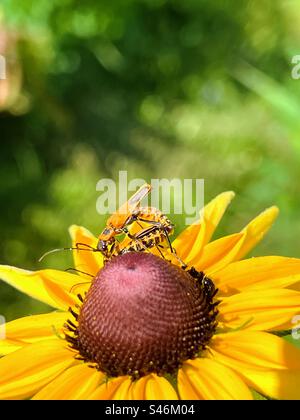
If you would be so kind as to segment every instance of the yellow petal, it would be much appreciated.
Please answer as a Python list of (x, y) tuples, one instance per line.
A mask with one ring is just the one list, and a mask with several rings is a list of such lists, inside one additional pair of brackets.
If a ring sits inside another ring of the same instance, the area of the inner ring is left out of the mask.
[(48, 314), (29, 316), (12, 321), (5, 324), (5, 329), (6, 337), (4, 340), (0, 340), (0, 355), (4, 355), (20, 349), (26, 345), (31, 344), (44, 339), (51, 339), (49, 338), (57, 339), (63, 332), (62, 328), (70, 314), (63, 312), (54, 312)]
[(133, 400), (177, 400), (178, 398), (177, 394), (175, 390), (168, 380), (155, 374), (150, 374), (132, 383), (131, 395)]
[(64, 340), (46, 340), (33, 344), (27, 346), (0, 359), (0, 399), (23, 399), (31, 397), (38, 391), (75, 362), (72, 352), (67, 348)]
[(300, 350), (295, 347), (284, 340), (274, 335), (262, 332), (251, 331), (247, 330), (234, 333), (220, 334), (215, 336), (210, 345), (210, 350), (208, 356), (234, 370), (246, 381), (248, 385), (264, 395), (272, 398), (281, 399), (300, 399)]
[(82, 364), (75, 366), (68, 369), (47, 385), (33, 397), (33, 400), (86, 400), (90, 395), (104, 379), (105, 375), (95, 369), (89, 367), (85, 364)]
[(219, 320), (222, 323), (224, 328), (236, 329), (244, 325), (246, 329), (253, 329), (263, 331), (269, 330), (278, 331), (294, 328), (291, 321), (294, 316), (300, 313), (300, 293), (296, 291), (285, 289), (269, 289), (271, 290), (247, 291), (223, 298), (218, 308), (220, 313)]
[[(263, 212), (248, 224), (240, 233), (240, 237), (233, 235), (218, 240), (207, 245), (204, 249), (203, 254), (199, 260), (193, 260), (190, 264), (195, 266), (198, 270), (205, 270), (207, 275), (211, 275), (217, 271), (222, 269), (232, 262), (240, 260), (258, 244), (263, 238), (272, 225), (279, 212), (277, 207), (271, 207)], [(229, 247), (229, 243), (232, 243), (232, 248)], [(224, 254), (224, 245), (226, 247), (226, 251)]]
[(290, 286), (288, 287), (294, 290), (296, 290), (300, 292), (300, 281), (296, 283), (294, 283)]
[(110, 400), (131, 399), (129, 390), (131, 385), (131, 379), (127, 376), (122, 376), (117, 378), (111, 379), (106, 381), (95, 390), (88, 398), (90, 400)]
[(207, 205), (204, 209), (203, 214), (200, 213), (201, 227), (188, 255), (186, 258), (186, 263), (188, 264), (195, 259), (199, 258), (204, 247), (210, 240), (217, 227), (225, 212), (225, 211), (235, 195), (232, 191), (229, 191), (219, 195)]
[(185, 262), (189, 262), (196, 257), (198, 258), (202, 251), (204, 245), (208, 243), (220, 221), (226, 209), (234, 196), (234, 192), (225, 192), (219, 195), (200, 211), (200, 221), (198, 221), (184, 230), (175, 240), (172, 244), (180, 258), (182, 258)]
[(268, 256), (264, 257), (260, 257), (252, 258), (232, 263), (223, 269), (217, 272), (213, 275), (213, 279), (219, 289), (221, 289), (225, 294), (231, 291), (258, 290), (293, 286), (293, 285), (300, 281), (300, 259), (274, 256)]
[(211, 271), (210, 268), (217, 264), (221, 261), (226, 260), (232, 251), (239, 244), (243, 237), (243, 233), (238, 233), (236, 234), (228, 235), (212, 242), (205, 246), (202, 254), (200, 258), (196, 258), (190, 262), (190, 265), (195, 267), (198, 271), (204, 271), (207, 273)]
[(169, 400), (177, 400), (178, 398), (176, 392), (170, 383), (164, 378), (154, 374), (150, 374), (138, 380), (133, 382), (131, 378), (127, 376), (112, 379), (98, 387), (97, 390), (88, 398), (95, 400)]
[(204, 358), (199, 358), (194, 360), (190, 360), (184, 363), (182, 368), (178, 371), (178, 389), (181, 399), (196, 400), (249, 400), (253, 399), (250, 391), (246, 384), (242, 380), (235, 372), (216, 361)]
[(131, 378), (128, 377), (123, 381), (121, 383), (115, 391), (114, 395), (112, 399), (117, 400), (131, 400), (133, 399), (131, 389), (132, 385), (132, 381)]
[[(95, 276), (98, 272), (103, 266), (103, 258), (101, 252), (94, 252), (87, 247), (87, 250), (74, 250), (73, 253), (75, 268), (81, 271), (89, 274)], [(72, 247), (76, 248), (76, 244), (84, 244), (95, 249), (97, 249), (98, 240), (93, 234), (83, 227), (74, 225), (72, 225), (69, 229), (70, 234), (72, 239)], [(79, 245), (80, 248), (84, 248), (84, 246)], [(87, 277), (84, 275), (85, 279)]]
[(70, 292), (72, 288), (78, 281), (79, 276), (62, 271), (56, 270), (51, 270), (47, 269), (34, 272), (25, 270), (19, 268), (7, 266), (0, 266), (0, 278), (4, 281), (20, 291), (53, 307), (64, 310), (68, 309), (68, 307), (74, 305), (74, 299)]
[(277, 206), (273, 206), (267, 209), (254, 219), (244, 228), (242, 232), (245, 233), (245, 238), (242, 245), (237, 254), (236, 260), (240, 260), (246, 255), (263, 239), (265, 235), (269, 230), (278, 216), (279, 210)]

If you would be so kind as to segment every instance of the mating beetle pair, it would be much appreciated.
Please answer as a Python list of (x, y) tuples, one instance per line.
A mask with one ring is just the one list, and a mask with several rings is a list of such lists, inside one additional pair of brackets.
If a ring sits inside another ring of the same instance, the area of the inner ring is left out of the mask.
[[(153, 207), (139, 207), (143, 198), (148, 195), (152, 187), (148, 184), (144, 184), (140, 189), (107, 220), (105, 228), (98, 238), (97, 250), (101, 252), (104, 256), (105, 260), (109, 260), (114, 256), (133, 251), (137, 252), (147, 250), (154, 247), (158, 249), (162, 257), (164, 257), (160, 249), (162, 242), (167, 241), (171, 252), (178, 260), (181, 264), (181, 267), (186, 270), (189, 274), (201, 283), (204, 293), (209, 299), (213, 299), (217, 292), (213, 282), (201, 272), (199, 272), (193, 267), (189, 268), (177, 255), (171, 244), (169, 237), (173, 232), (174, 226), (168, 218), (159, 210)], [(122, 248), (116, 237), (122, 233), (127, 235), (131, 240), (126, 246)], [(127, 227), (134, 222), (138, 223), (142, 229), (135, 234), (130, 234)], [(144, 229), (140, 222), (150, 225)]]
[[(200, 283), (207, 298), (212, 300), (217, 292), (213, 282), (202, 273), (197, 271), (194, 267), (188, 267), (176, 254), (176, 250), (172, 247), (169, 235), (173, 234), (174, 226), (170, 220), (159, 210), (153, 207), (141, 207), (140, 202), (148, 195), (152, 188), (150, 184), (144, 184), (131, 196), (129, 200), (125, 203), (114, 213), (107, 219), (106, 226), (98, 238), (97, 249), (83, 243), (76, 243), (76, 248), (62, 248), (66, 250), (73, 250), (97, 252), (101, 252), (106, 262), (116, 256), (129, 252), (139, 252), (148, 250), (155, 247), (159, 252), (162, 258), (165, 258), (162, 249), (164, 248), (163, 243), (167, 242), (172, 255), (177, 259), (181, 266), (181, 268), (185, 270)], [(128, 228), (135, 222), (141, 229), (136, 233), (131, 233)], [(123, 245), (117, 238), (125, 234), (130, 241)], [(40, 259), (40, 261), (47, 255), (54, 252), (60, 251), (62, 249), (54, 249), (44, 254)]]

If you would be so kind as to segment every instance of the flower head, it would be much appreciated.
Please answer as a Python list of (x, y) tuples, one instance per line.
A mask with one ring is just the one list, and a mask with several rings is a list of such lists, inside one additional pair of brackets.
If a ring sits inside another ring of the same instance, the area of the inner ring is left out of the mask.
[[(241, 232), (209, 242), (233, 194), (229, 192), (222, 194), (208, 204), (202, 213), (201, 222), (188, 227), (173, 243), (179, 258), (173, 258), (171, 263), (159, 256), (146, 252), (133, 252), (116, 257), (103, 266), (101, 253), (74, 250), (75, 267), (80, 271), (80, 275), (54, 270), (28, 271), (6, 266), (0, 266), (0, 278), (21, 291), (54, 307), (58, 311), (47, 314), (31, 316), (7, 323), (5, 340), (0, 341), (0, 399), (32, 398), (37, 399), (252, 399), (251, 389), (269, 397), (283, 399), (300, 398), (300, 351), (272, 332), (290, 329), (293, 316), (300, 313), (300, 260), (276, 256), (242, 259), (265, 235), (278, 213), (276, 206), (268, 209), (247, 225)], [(95, 248), (98, 240), (84, 228), (72, 226), (70, 230), (74, 244), (83, 243)], [(187, 270), (179, 266), (180, 259), (188, 265)], [(93, 275), (92, 280), (84, 272)]]
[(184, 361), (197, 356), (210, 340), (215, 330), (217, 313), (210, 297), (206, 295), (200, 282), (180, 268), (150, 253), (137, 253), (132, 252), (116, 257), (105, 266), (96, 276), (83, 303), (79, 314), (75, 317), (78, 324), (77, 328), (71, 320), (67, 326), (72, 335), (67, 334), (67, 339), (87, 362), (95, 363), (98, 369), (110, 376), (118, 376), (127, 375), (137, 378), (153, 373), (161, 375), (174, 374)]

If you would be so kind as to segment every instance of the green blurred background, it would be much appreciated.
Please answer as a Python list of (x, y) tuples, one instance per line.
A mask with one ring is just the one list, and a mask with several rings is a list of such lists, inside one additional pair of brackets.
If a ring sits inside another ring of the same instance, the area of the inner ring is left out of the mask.
[[(70, 244), (67, 228), (74, 223), (86, 226), (97, 235), (104, 225), (105, 217), (97, 214), (95, 206), (97, 198), (96, 183), (102, 177), (117, 178), (119, 170), (127, 170), (129, 178), (205, 178), (205, 201), (225, 190), (235, 190), (237, 195), (218, 231), (217, 237), (237, 231), (254, 216), (266, 207), (276, 203), (281, 209), (280, 218), (265, 241), (255, 250), (255, 254), (279, 254), (299, 257), (300, 217), (300, 81), (292, 78), (292, 57), (300, 53), (300, 1), (266, 1), (138, 0), (87, 0), (83, 2), (75, 0), (0, 0), (0, 53), (7, 58), (7, 79), (0, 81), (0, 124), (1, 152), (0, 161), (1, 229), (0, 262), (29, 269), (49, 267), (64, 269), (71, 266), (71, 255), (67, 252), (50, 256), (41, 263), (37, 260), (45, 250)], [(45, 306), (23, 296), (6, 285), (0, 284), (0, 311), (7, 319), (48, 310)], [(184, 219), (176, 216), (177, 230), (182, 228)]]

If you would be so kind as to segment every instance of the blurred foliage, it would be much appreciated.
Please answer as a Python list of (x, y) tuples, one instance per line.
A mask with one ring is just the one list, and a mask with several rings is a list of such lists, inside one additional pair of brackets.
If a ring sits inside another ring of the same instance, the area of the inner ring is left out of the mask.
[[(300, 82), (291, 78), (292, 56), (300, 53), (300, 10), (298, 1), (242, 1), (238, 4), (232, 0), (211, 2), (200, 0), (117, 0), (113, 1), (43, 0), (2, 0), (0, 6), (0, 53), (7, 58), (7, 80), (0, 81), (0, 118), (1, 154), (0, 158), (1, 232), (0, 258), (2, 263), (33, 269), (49, 266), (62, 269), (72, 266), (71, 257), (67, 252), (50, 256), (40, 264), (36, 261), (45, 250), (70, 244), (67, 229), (73, 223), (84, 225), (96, 234), (104, 226), (105, 218), (96, 214), (96, 182), (103, 177), (117, 179), (119, 170), (127, 170), (129, 178), (205, 178), (206, 201), (223, 190), (234, 189), (238, 194), (218, 232), (218, 236), (239, 230), (248, 220), (269, 205), (278, 204), (281, 210), (281, 217), (266, 240), (255, 250), (255, 254), (279, 254), (299, 257), (300, 160)], [(8, 319), (47, 308), (0, 284), (0, 310)], [(175, 217), (178, 232), (183, 226), (183, 218)]]

